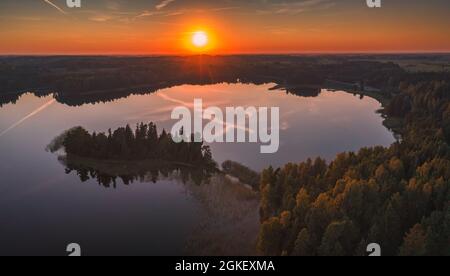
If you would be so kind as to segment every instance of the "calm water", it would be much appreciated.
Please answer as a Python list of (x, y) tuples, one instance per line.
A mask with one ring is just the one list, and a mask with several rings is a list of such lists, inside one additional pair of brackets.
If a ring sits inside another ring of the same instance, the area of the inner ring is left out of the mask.
[(206, 86), (183, 86), (162, 90), (152, 95), (132, 96), (109, 103), (71, 107), (55, 102), (52, 97), (38, 98), (31, 94), (24, 95), (16, 104), (9, 104), (0, 108), (0, 218), (2, 222), (0, 240), (0, 254), (64, 254), (66, 245), (73, 242), (80, 243), (85, 254), (129, 254), (164, 255), (181, 254), (187, 238), (195, 228), (202, 213), (202, 206), (191, 194), (188, 188), (174, 178), (159, 181), (155, 184), (145, 180), (128, 185), (118, 185), (116, 189), (101, 187), (94, 179), (82, 183), (75, 172), (66, 175), (64, 166), (59, 163), (56, 156), (45, 151), (46, 145), (56, 136), (68, 128), (80, 125), (91, 131), (105, 131), (109, 128), (115, 129), (128, 123), (134, 125), (139, 122), (154, 122), (161, 128), (170, 129), (174, 122), (169, 118), (173, 107), (184, 105), (192, 108), (193, 98), (202, 98), (205, 106), (279, 106), (281, 118), (280, 148), (278, 153), (270, 155), (260, 155), (258, 144), (212, 144), (213, 158), (220, 163), (228, 159), (240, 162), (256, 170), (260, 170), (270, 165), (279, 166), (289, 162), (298, 162), (310, 157), (321, 156), (330, 160), (339, 152), (359, 149), (364, 146), (382, 145), (386, 146), (394, 142), (394, 137), (382, 124), (382, 118), (375, 111), (381, 107), (378, 102), (370, 98), (361, 99), (345, 92), (324, 91), (317, 97), (306, 98), (287, 94), (281, 91), (268, 91), (273, 85), (222, 84)]

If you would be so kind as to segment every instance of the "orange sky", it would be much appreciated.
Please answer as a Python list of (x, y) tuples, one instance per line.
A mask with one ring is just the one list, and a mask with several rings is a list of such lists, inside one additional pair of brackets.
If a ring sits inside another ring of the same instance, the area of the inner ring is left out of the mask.
[(0, 54), (190, 54), (199, 52), (189, 42), (193, 32), (201, 30), (208, 33), (210, 43), (202, 52), (214, 54), (257, 53), (352, 52), (441, 52), (450, 51), (449, 18), (450, 2), (439, 0), (419, 1), (411, 0), (407, 1), (399, 0), (395, 3), (384, 3), (381, 9), (369, 9), (363, 0), (292, 0), (288, 1), (254, 0), (241, 1), (233, 0), (202, 1), (186, 0), (125, 1), (119, 0), (82, 0), (82, 8), (68, 9), (63, 0), (51, 0), (56, 7), (42, 0), (29, 0), (17, 1), (3, 0), (0, 4)]

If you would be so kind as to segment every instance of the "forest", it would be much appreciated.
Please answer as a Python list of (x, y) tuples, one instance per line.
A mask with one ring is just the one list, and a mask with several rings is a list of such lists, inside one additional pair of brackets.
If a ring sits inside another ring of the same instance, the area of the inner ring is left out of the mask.
[(388, 148), (378, 147), (364, 148), (357, 152), (340, 153), (330, 164), (319, 158), (296, 164), (289, 164), (277, 169), (270, 167), (262, 173), (260, 185), (261, 195), (260, 219), (262, 223), (258, 239), (258, 250), (265, 255), (318, 256), (367, 256), (366, 247), (371, 243), (379, 243), (382, 248), (382, 255), (423, 256), (450, 255), (450, 90), (449, 73), (411, 73), (404, 78), (391, 82), (392, 99), (384, 111), (385, 115), (403, 121), (401, 140)]
[(151, 160), (184, 165), (188, 167), (197, 167), (213, 169), (218, 166), (213, 159), (210, 147), (200, 142), (185, 142), (175, 143), (171, 135), (164, 130), (159, 135), (156, 125), (152, 123), (147, 124), (141, 123), (136, 125), (134, 132), (129, 125), (119, 128), (113, 131), (110, 128), (107, 133), (90, 133), (82, 127), (74, 127), (56, 138), (48, 147), (49, 151), (55, 152), (64, 147), (67, 156), (73, 156), (93, 159), (97, 161), (105, 160), (128, 161), (149, 161)]
[[(243, 56), (235, 56), (138, 57), (92, 56), (14, 57), (0, 57), (0, 107), (4, 104), (16, 102), (23, 93), (32, 92), (38, 96), (53, 95), (58, 102), (73, 106), (89, 103), (107, 102), (126, 97), (132, 94), (148, 94), (163, 89), (186, 84), (201, 85), (223, 83), (248, 83), (257, 84), (274, 83), (286, 88), (287, 92), (301, 96), (317, 96), (328, 79), (351, 83), (361, 83), (387, 91), (395, 82), (406, 77), (405, 72), (399, 65), (392, 62), (381, 62), (379, 59), (388, 57), (379, 56), (347, 55), (265, 55)], [(403, 56), (391, 56), (391, 58), (400, 58)]]

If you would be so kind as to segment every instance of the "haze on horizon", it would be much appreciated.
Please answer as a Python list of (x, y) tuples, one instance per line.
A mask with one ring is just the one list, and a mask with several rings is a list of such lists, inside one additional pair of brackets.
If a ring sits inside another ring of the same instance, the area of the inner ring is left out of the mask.
[(446, 0), (410, 0), (384, 1), (381, 9), (368, 9), (365, 0), (213, 0), (82, 0), (82, 8), (68, 8), (65, 0), (1, 0), (0, 5), (0, 54), (140, 54), (144, 55), (163, 54), (189, 54), (193, 52), (186, 44), (186, 39), (192, 32), (203, 31), (210, 35), (211, 45), (207, 52), (212, 54), (263, 53), (309, 53), (328, 52), (335, 53), (358, 52), (450, 52), (450, 38), (448, 31), (450, 24), (450, 2)]

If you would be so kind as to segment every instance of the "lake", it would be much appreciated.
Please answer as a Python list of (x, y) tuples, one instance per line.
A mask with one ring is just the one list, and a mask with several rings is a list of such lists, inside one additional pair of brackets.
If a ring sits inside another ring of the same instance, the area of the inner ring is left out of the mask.
[[(45, 148), (54, 138), (65, 130), (75, 126), (82, 126), (90, 131), (105, 132), (129, 124), (133, 126), (140, 122), (155, 122), (160, 130), (164, 128), (170, 130), (175, 121), (170, 119), (171, 110), (179, 105), (191, 107), (195, 98), (202, 98), (204, 107), (215, 106), (223, 108), (230, 106), (280, 107), (280, 148), (276, 154), (260, 154), (260, 145), (247, 143), (211, 144), (214, 159), (220, 164), (226, 160), (236, 161), (258, 171), (270, 166), (281, 166), (289, 162), (299, 162), (319, 156), (330, 160), (339, 152), (354, 151), (366, 146), (388, 146), (395, 141), (393, 133), (383, 127), (381, 115), (375, 112), (382, 107), (376, 100), (366, 97), (362, 98), (346, 92), (324, 90), (316, 97), (301, 97), (278, 90), (271, 90), (275, 84), (253, 85), (239, 83), (198, 86), (186, 85), (165, 89), (149, 95), (134, 95), (106, 103), (88, 104), (76, 107), (67, 106), (54, 100), (53, 96), (37, 97), (33, 94), (25, 94), (14, 104), (7, 104), (0, 108), (0, 219), (3, 225), (0, 240), (0, 255), (64, 255), (67, 244), (75, 242), (81, 244), (83, 253), (91, 255), (161, 255), (204, 254), (196, 249), (197, 237), (192, 234), (199, 229), (199, 225), (210, 227), (204, 220), (209, 211), (205, 210), (205, 202), (228, 201), (221, 206), (227, 206), (232, 199), (218, 199), (219, 195), (226, 193), (221, 186), (216, 184), (206, 188), (200, 188), (190, 183), (184, 183), (175, 175), (162, 177), (157, 181), (143, 178), (128, 185), (121, 183), (115, 187), (104, 187), (92, 178), (82, 182), (75, 171), (67, 172), (56, 155), (46, 152)], [(238, 217), (246, 222), (235, 227), (253, 225), (249, 237), (257, 231), (257, 199), (243, 197), (242, 214)], [(252, 254), (238, 245), (227, 251), (216, 250), (215, 253)], [(231, 229), (221, 234), (225, 242), (236, 240), (225, 236), (237, 234)]]

